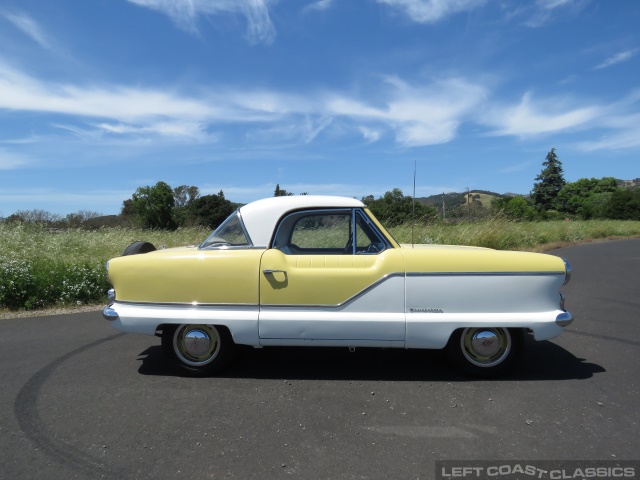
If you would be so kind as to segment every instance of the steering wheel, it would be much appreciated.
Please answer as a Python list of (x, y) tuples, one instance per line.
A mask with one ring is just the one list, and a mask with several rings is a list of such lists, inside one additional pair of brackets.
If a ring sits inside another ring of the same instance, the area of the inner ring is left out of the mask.
[(371, 242), (373, 243), (370, 243), (366, 250), (366, 253), (377, 253), (381, 251), (380, 244), (376, 242)]

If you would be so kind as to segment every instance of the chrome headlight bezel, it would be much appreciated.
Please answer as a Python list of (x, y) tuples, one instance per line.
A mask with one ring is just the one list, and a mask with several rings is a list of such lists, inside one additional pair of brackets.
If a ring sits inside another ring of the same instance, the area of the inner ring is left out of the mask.
[(568, 261), (564, 258), (562, 258), (563, 261), (565, 265), (565, 279), (563, 285), (567, 285), (570, 282), (572, 274), (571, 267)]
[(112, 288), (107, 291), (107, 302), (109, 306), (115, 303), (116, 293), (115, 295), (115, 290)]

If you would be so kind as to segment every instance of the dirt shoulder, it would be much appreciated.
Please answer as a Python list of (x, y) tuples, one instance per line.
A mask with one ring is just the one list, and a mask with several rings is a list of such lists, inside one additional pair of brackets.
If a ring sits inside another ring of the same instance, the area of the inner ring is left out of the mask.
[(68, 314), (77, 313), (96, 311), (102, 310), (106, 303), (106, 299), (104, 304), (62, 307), (49, 308), (40, 310), (20, 310), (16, 311), (4, 310), (0, 310), (0, 320), (30, 317), (45, 316)]

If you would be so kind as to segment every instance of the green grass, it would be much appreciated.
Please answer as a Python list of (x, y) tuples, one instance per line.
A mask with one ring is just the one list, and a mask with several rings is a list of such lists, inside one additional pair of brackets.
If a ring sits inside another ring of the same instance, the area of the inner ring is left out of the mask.
[(103, 301), (108, 285), (104, 277), (106, 261), (110, 258), (120, 255), (126, 246), (137, 240), (147, 240), (159, 247), (163, 245), (169, 247), (201, 243), (209, 232), (203, 229), (193, 228), (171, 232), (116, 228), (109, 228), (95, 231), (72, 230), (55, 232), (46, 227), (30, 224), (14, 225), (0, 224), (0, 309), (36, 309), (56, 305), (79, 305)]
[[(632, 221), (599, 220), (583, 221), (514, 222), (504, 219), (491, 219), (479, 222), (452, 224), (439, 224), (413, 227), (413, 243), (460, 245), (470, 245), (505, 250), (517, 250), (540, 251), (562, 245), (607, 238), (628, 237), (640, 237), (640, 222)], [(412, 230), (409, 224), (391, 230), (392, 235), (401, 243), (411, 243)]]
[[(107, 228), (96, 231), (73, 230), (54, 232), (45, 227), (34, 225), (14, 225), (0, 224), (0, 309), (35, 309), (58, 305), (72, 305), (103, 302), (108, 285), (104, 278), (105, 264), (108, 259), (120, 255), (126, 246), (137, 240), (148, 240), (159, 248), (200, 244), (210, 232), (201, 228), (185, 228), (173, 232), (118, 228)], [(493, 219), (475, 223), (421, 225), (414, 227), (413, 243), (422, 243), (479, 246), (500, 249), (539, 251), (564, 244), (614, 237), (640, 237), (640, 222), (626, 221), (584, 221), (512, 222), (502, 219)], [(389, 230), (399, 243), (412, 243), (412, 226), (404, 225)]]

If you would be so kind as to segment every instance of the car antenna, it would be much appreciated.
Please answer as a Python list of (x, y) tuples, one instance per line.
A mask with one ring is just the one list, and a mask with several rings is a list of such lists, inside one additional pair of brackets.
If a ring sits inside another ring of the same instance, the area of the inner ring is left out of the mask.
[(417, 164), (417, 160), (414, 159), (414, 165), (413, 186), (412, 209), (412, 218), (411, 235), (411, 239), (412, 249), (414, 246), (414, 237), (415, 215), (415, 206), (416, 184), (416, 178)]

